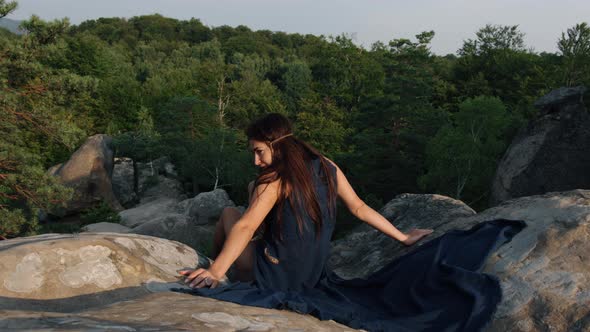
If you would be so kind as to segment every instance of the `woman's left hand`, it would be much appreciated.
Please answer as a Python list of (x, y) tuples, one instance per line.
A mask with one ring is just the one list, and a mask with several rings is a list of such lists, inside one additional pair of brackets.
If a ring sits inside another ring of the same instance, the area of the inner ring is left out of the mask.
[(220, 278), (216, 277), (210, 272), (206, 269), (201, 268), (194, 270), (179, 271), (179, 273), (184, 276), (186, 276), (185, 283), (189, 285), (189, 287), (194, 288), (204, 288), (202, 287), (216, 288), (220, 282)]
[(403, 241), (401, 241), (404, 245), (408, 246), (412, 245), (418, 241), (422, 238), (432, 233), (434, 231), (431, 229), (413, 229), (406, 234), (407, 238)]

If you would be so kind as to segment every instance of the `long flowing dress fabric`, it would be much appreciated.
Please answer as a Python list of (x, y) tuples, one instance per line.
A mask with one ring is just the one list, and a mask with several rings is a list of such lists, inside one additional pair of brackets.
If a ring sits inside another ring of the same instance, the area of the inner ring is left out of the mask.
[(254, 271), (256, 281), (249, 283), (238, 282), (214, 289), (177, 290), (244, 305), (291, 310), (301, 313), (313, 315), (322, 320), (333, 320), (357, 329), (376, 331), (479, 331), (489, 323), (502, 296), (499, 282), (496, 277), (481, 272), (486, 259), (500, 246), (510, 241), (525, 225), (524, 221), (500, 219), (491, 220), (478, 224), (466, 231), (451, 231), (418, 247), (413, 251), (394, 260), (367, 278), (346, 280), (329, 271), (326, 264), (330, 250), (330, 239), (334, 229), (334, 219), (327, 206), (327, 187), (323, 179), (319, 159), (310, 162), (313, 171), (315, 184), (321, 204), (323, 220), (321, 231), (317, 238), (311, 219), (307, 218), (303, 233), (299, 233), (291, 205), (286, 204), (282, 212), (282, 242), (275, 236), (276, 226), (272, 218), (276, 211), (271, 211), (268, 227), (261, 241), (257, 243)]

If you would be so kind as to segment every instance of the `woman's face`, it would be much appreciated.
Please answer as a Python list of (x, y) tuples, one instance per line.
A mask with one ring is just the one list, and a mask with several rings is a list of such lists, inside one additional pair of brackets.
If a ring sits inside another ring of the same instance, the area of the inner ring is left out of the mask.
[(270, 166), (272, 162), (272, 151), (269, 145), (264, 142), (251, 139), (249, 142), (249, 146), (254, 155), (254, 164), (259, 167), (264, 168)]

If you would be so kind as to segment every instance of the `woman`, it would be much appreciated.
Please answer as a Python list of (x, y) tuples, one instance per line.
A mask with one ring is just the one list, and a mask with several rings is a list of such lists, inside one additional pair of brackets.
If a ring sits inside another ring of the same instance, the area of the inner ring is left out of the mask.
[[(247, 131), (250, 148), (254, 155), (254, 164), (262, 169), (254, 184), (248, 209), (241, 215), (236, 209), (228, 208), (224, 210), (217, 225), (214, 240), (214, 253), (217, 257), (209, 268), (180, 272), (186, 277), (185, 281), (192, 287), (200, 288), (205, 287), (216, 288), (233, 263), (237, 281), (255, 281), (258, 288), (294, 291), (313, 288), (326, 274), (325, 267), (329, 252), (330, 240), (334, 228), (336, 196), (341, 199), (353, 215), (392, 238), (410, 246), (433, 231), (418, 228), (404, 234), (382, 216), (363, 202), (356, 194), (343, 173), (334, 162), (324, 157), (312, 147), (294, 136), (288, 119), (279, 114), (269, 114), (250, 125)], [(264, 229), (261, 241), (252, 241), (257, 229)]]

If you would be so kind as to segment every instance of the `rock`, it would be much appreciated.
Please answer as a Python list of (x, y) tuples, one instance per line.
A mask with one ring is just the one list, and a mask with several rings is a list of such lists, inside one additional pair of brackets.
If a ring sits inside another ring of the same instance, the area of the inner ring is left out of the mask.
[(189, 216), (179, 214), (171, 213), (151, 220), (138, 226), (133, 228), (128, 232), (140, 234), (155, 236), (180, 242), (208, 254), (213, 242), (214, 226), (199, 225), (195, 224)]
[(63, 163), (61, 163), (50, 167), (47, 171), (47, 174), (51, 175), (56, 176), (57, 171), (62, 167)]
[(484, 270), (500, 278), (504, 297), (490, 326), (490, 331), (537, 331), (541, 330), (562, 331), (590, 331), (589, 309), (590, 305), (590, 190), (575, 190), (567, 192), (554, 192), (541, 195), (514, 199), (476, 215), (468, 221), (475, 222), (498, 218), (519, 219), (525, 220), (527, 227), (508, 244), (500, 248), (489, 260)]
[(113, 191), (118, 200), (124, 207), (129, 208), (136, 204), (138, 201), (138, 197), (135, 190), (135, 173), (132, 159), (128, 158), (115, 158), (112, 180)]
[(583, 86), (579, 86), (575, 87), (564, 87), (556, 89), (544, 96), (535, 101), (534, 106), (540, 110), (545, 113), (551, 112), (551, 108), (559, 108), (563, 106), (572, 104), (574, 105), (582, 103), (582, 98), (587, 89)]
[(69, 160), (58, 167), (50, 168), (49, 173), (58, 177), (63, 184), (74, 189), (74, 196), (67, 204), (65, 210), (61, 215), (75, 214), (87, 209), (94, 207), (97, 203), (104, 201), (114, 210), (119, 211), (123, 209), (113, 193), (111, 181), (111, 177), (113, 169), (113, 160), (112, 139), (106, 135), (99, 134), (89, 137), (86, 141), (70, 158)]
[(125, 210), (120, 212), (119, 215), (121, 218), (121, 224), (132, 228), (142, 224), (150, 222), (157, 219), (160, 219), (164, 216), (171, 214), (178, 214), (177, 209), (178, 201), (172, 198), (162, 197), (147, 202), (130, 209)]
[[(23, 299), (22, 306), (12, 309), (32, 309), (26, 305), (27, 301), (32, 304), (31, 300), (64, 299), (90, 294), (95, 294), (100, 303), (108, 303), (112, 294), (115, 299), (119, 300), (118, 294), (124, 294), (126, 298), (147, 293), (144, 284), (157, 279), (163, 283), (178, 281), (176, 270), (208, 265), (208, 258), (199, 255), (192, 249), (180, 243), (147, 236), (110, 233), (82, 233), (78, 235), (53, 234), (8, 240), (0, 242), (0, 278), (3, 282), (0, 286), (0, 298)], [(71, 305), (77, 308), (83, 304), (73, 300)], [(7, 309), (6, 305), (10, 303), (3, 300), (0, 309)], [(48, 311), (53, 302), (46, 302)], [(34, 303), (42, 305), (43, 301)]]
[(187, 198), (183, 194), (182, 184), (177, 179), (177, 174), (174, 166), (166, 157), (162, 157), (151, 162), (143, 163), (137, 163), (137, 188), (140, 198), (141, 203), (145, 203), (152, 200), (162, 197), (167, 197), (179, 200)]
[(199, 194), (193, 198), (185, 200), (179, 203), (178, 208), (182, 212), (194, 219), (196, 223), (200, 225), (209, 224), (213, 224), (218, 220), (224, 207), (235, 206), (234, 202), (230, 200), (229, 195), (222, 189), (218, 189), (208, 192), (204, 192)]
[[(555, 192), (509, 200), (475, 215), (466, 205), (458, 201), (434, 195), (400, 195), (387, 205), (393, 209), (385, 208), (381, 211), (387, 215), (392, 211), (397, 217), (393, 222), (402, 229), (430, 227), (436, 229), (433, 238), (452, 229), (466, 229), (482, 221), (501, 218), (523, 220), (527, 223), (527, 227), (490, 257), (483, 271), (499, 277), (504, 297), (487, 331), (590, 331), (589, 309), (590, 305), (590, 190), (575, 190), (565, 192)], [(383, 241), (378, 236), (363, 228), (334, 244), (334, 254), (330, 259), (338, 273), (342, 273), (346, 277), (363, 276), (380, 268), (401, 254), (414, 249), (414, 247), (404, 248)], [(432, 211), (438, 209), (442, 220), (422, 216), (433, 216), (427, 210), (432, 204)], [(355, 244), (359, 246), (357, 250), (351, 250)], [(344, 267), (351, 262), (352, 268)]]
[(140, 203), (143, 204), (163, 197), (172, 198), (178, 201), (187, 198), (183, 193), (181, 184), (178, 180), (160, 175), (154, 177), (152, 182), (150, 186), (144, 186), (144, 191), (140, 191)]
[[(180, 203), (171, 198), (163, 197), (142, 204), (131, 209), (126, 210), (119, 213), (123, 224), (131, 228), (128, 232), (139, 234), (150, 235), (181, 242), (195, 249), (206, 251), (211, 247), (214, 230), (214, 225), (197, 224), (197, 218), (188, 214), (188, 207), (193, 200), (186, 200)], [(217, 211), (216, 206), (207, 205), (203, 205), (202, 214), (207, 216), (214, 215)], [(207, 207), (212, 210), (206, 210)], [(208, 197), (212, 195), (204, 195)]]
[(140, 298), (76, 312), (63, 311), (51, 312), (18, 310), (0, 311), (0, 330), (19, 329), (53, 331), (170, 331), (292, 331), (310, 332), (321, 331), (327, 332), (356, 331), (333, 321), (321, 321), (311, 316), (305, 316), (290, 311), (241, 306), (237, 304), (219, 301), (208, 298), (176, 293), (167, 292), (146, 295)]
[(331, 321), (320, 321), (314, 317), (301, 315), (290, 311), (248, 307), (198, 296), (169, 292), (172, 287), (185, 287), (177, 280), (177, 270), (198, 266), (208, 266), (209, 261), (184, 245), (171, 241), (138, 235), (106, 233), (84, 233), (76, 236), (55, 234), (0, 241), (0, 309), (0, 330), (49, 330), (53, 331), (78, 330), (107, 331), (176, 331), (181, 330), (204, 331), (353, 331), (347, 327)]
[(535, 104), (540, 110), (539, 117), (520, 130), (500, 161), (492, 184), (491, 203), (495, 205), (503, 201), (513, 198), (534, 195), (554, 191), (561, 191), (577, 189), (590, 189), (590, 124), (590, 115), (581, 100), (585, 89), (584, 87), (558, 89), (539, 99)]
[(131, 230), (131, 228), (124, 226), (120, 224), (107, 222), (99, 222), (101, 223), (96, 223), (87, 225), (83, 227), (82, 226), (82, 231), (85, 232), (105, 232), (122, 233), (126, 233)]
[[(339, 275), (345, 278), (366, 277), (399, 256), (413, 249), (405, 246), (367, 225), (363, 224), (357, 228), (349, 236), (333, 242), (332, 253), (328, 262), (329, 266)], [(397, 196), (380, 210), (380, 213), (401, 230), (407, 231), (412, 228), (432, 228), (435, 232), (428, 237), (432, 238), (442, 235), (449, 229), (448, 225), (458, 218), (475, 215), (475, 211), (462, 202), (445, 196), (435, 195), (402, 194)]]
[(178, 241), (196, 249), (208, 252), (211, 246), (215, 225), (224, 207), (235, 206), (225, 191), (220, 188), (214, 191), (202, 193), (191, 199), (187, 199), (180, 202), (173, 198), (165, 197), (154, 198), (135, 207), (119, 213), (123, 225), (131, 228), (130, 233), (149, 235)]

